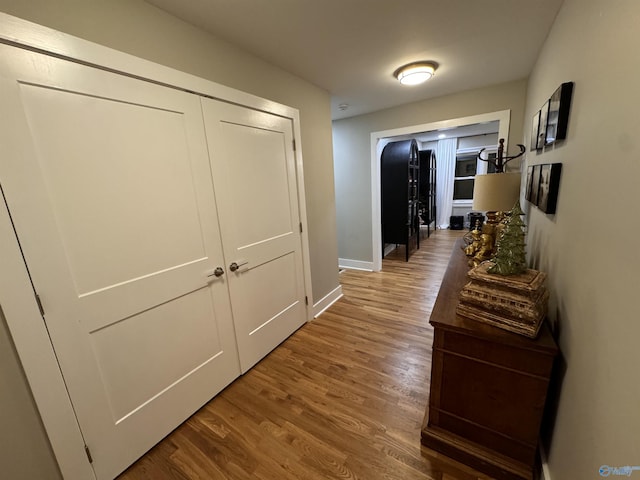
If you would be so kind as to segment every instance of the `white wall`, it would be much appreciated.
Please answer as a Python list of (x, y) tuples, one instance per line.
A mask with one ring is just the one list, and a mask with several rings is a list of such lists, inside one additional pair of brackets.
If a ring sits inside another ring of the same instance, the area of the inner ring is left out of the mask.
[(420, 146), (420, 150), (435, 150), (437, 146), (437, 139), (436, 141), (422, 142), (418, 142)]
[(339, 257), (355, 262), (373, 263), (372, 240), (371, 169), (371, 133), (447, 120), (511, 109), (511, 130), (507, 142), (514, 147), (521, 140), (526, 88), (526, 80), (521, 80), (414, 103), (333, 122), (333, 141)]
[(640, 384), (638, 370), (640, 363), (640, 307), (638, 302), (640, 262), (637, 244), (640, 237), (640, 224), (634, 214), (640, 176), (640, 117), (638, 113), (640, 76), (640, 3), (636, 0), (565, 0), (531, 75), (528, 88), (523, 144), (529, 145), (531, 118), (562, 82), (575, 81), (567, 140), (541, 154), (527, 153), (527, 164), (560, 162), (563, 167), (556, 215), (548, 216), (533, 207), (528, 213), (528, 249), (533, 266), (549, 273), (548, 286), (552, 294), (549, 313), (558, 326), (560, 348), (562, 353), (556, 402), (551, 411), (556, 417), (545, 433), (551, 480), (599, 478), (599, 466), (640, 466)]

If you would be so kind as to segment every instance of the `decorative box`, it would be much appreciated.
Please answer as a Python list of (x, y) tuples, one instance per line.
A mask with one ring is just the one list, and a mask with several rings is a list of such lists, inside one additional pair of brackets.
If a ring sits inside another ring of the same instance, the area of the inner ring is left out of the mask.
[(537, 270), (529, 269), (521, 274), (506, 276), (487, 273), (488, 268), (492, 267), (493, 262), (485, 262), (467, 272), (470, 280), (460, 293), (460, 301), (456, 310), (459, 315), (535, 339), (546, 315), (549, 293), (544, 285), (546, 274)]

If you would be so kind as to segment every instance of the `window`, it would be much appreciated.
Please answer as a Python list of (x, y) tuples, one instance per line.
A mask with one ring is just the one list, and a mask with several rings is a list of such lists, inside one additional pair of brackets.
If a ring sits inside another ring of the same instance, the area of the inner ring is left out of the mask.
[[(491, 163), (476, 160), (480, 149), (470, 151), (466, 149), (463, 151), (459, 150), (456, 156), (453, 201), (471, 201), (473, 197), (474, 178), (476, 174), (495, 173), (495, 166)], [(483, 158), (485, 156), (491, 160), (495, 160), (496, 156), (495, 148), (488, 149), (483, 152)]]

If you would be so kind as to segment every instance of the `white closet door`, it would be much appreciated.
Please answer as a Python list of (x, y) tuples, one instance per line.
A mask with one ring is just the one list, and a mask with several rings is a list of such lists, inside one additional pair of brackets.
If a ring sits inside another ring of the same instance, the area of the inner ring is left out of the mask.
[(204, 116), (227, 268), (232, 271), (234, 262), (238, 267), (234, 272), (229, 271), (229, 282), (241, 367), (244, 373), (304, 323), (306, 316), (299, 211), (291, 119), (207, 99), (202, 99)]
[(227, 285), (228, 275), (211, 275), (216, 267), (224, 265), (200, 103), (198, 96), (0, 44), (0, 143), (3, 147), (0, 177), (34, 287), (41, 298), (45, 319), (82, 432), (93, 457), (93, 466), (98, 479), (112, 479), (240, 374)]

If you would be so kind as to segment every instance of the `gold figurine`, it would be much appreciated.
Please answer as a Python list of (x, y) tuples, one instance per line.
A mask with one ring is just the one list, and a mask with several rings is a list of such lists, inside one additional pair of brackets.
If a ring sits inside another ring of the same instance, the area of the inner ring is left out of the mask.
[(478, 221), (473, 229), (470, 233), (470, 242), (464, 250), (466, 255), (471, 257), (475, 255), (475, 254), (479, 249), (481, 245), (481, 233), (478, 229)]
[(477, 220), (474, 228), (466, 237), (468, 244), (464, 249), (466, 255), (470, 258), (468, 263), (470, 267), (474, 267), (486, 260), (490, 259), (493, 251), (494, 237), (492, 233), (494, 229), (493, 225), (484, 224), (481, 232), (479, 229), (479, 223)]

